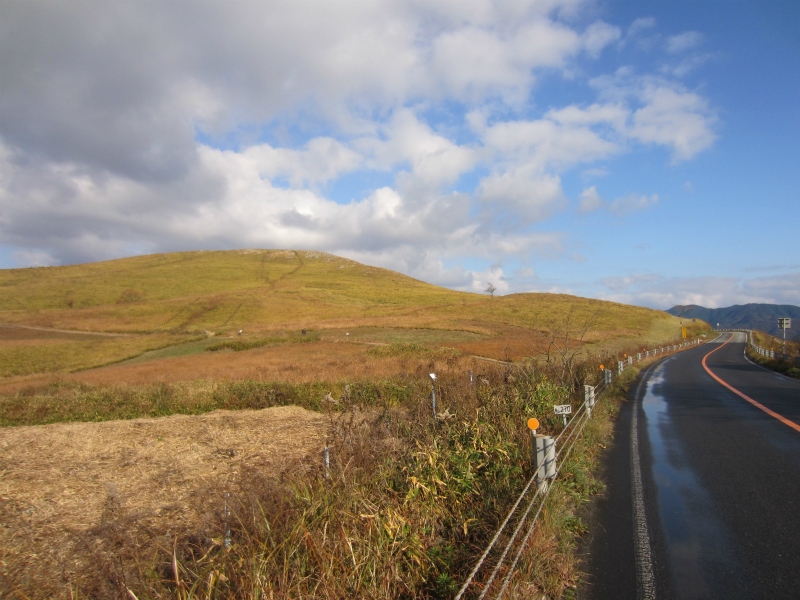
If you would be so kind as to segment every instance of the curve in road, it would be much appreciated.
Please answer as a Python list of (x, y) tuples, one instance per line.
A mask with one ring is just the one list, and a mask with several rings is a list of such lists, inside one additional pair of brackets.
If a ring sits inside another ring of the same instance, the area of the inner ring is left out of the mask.
[(758, 408), (787, 425), (800, 432), (800, 425), (773, 411), (735, 388), (713, 373), (706, 363), (707, 358), (735, 338), (732, 334), (722, 345), (708, 353), (703, 359), (702, 364), (706, 371), (717, 381), (721, 384)]
[[(668, 358), (646, 369), (621, 412), (606, 465), (607, 493), (598, 501), (588, 564), (588, 585), (578, 595), (586, 599), (699, 598), (800, 598), (800, 431), (785, 425), (800, 422), (800, 382), (765, 370), (744, 359), (744, 334), (725, 334), (713, 342), (717, 348), (700, 347)], [(637, 520), (636, 463), (640, 469), (644, 527)], [(640, 533), (645, 530), (650, 551), (649, 565), (642, 565)], [(652, 588), (640, 575), (652, 571)]]

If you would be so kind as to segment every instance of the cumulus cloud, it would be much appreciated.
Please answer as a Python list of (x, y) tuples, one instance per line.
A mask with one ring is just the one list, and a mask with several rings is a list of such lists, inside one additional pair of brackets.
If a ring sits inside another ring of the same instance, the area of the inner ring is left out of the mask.
[(605, 47), (621, 38), (621, 31), (618, 27), (612, 26), (602, 21), (598, 21), (589, 26), (583, 34), (583, 44), (589, 54), (594, 57), (598, 57)]
[(675, 82), (652, 76), (635, 76), (630, 69), (620, 69), (612, 76), (605, 75), (593, 79), (591, 83), (607, 101), (628, 106), (628, 101), (633, 103), (629, 117), (621, 128), (617, 123), (617, 130), (627, 138), (650, 144), (661, 145), (672, 149), (672, 162), (675, 163), (690, 159), (713, 144), (717, 137), (714, 130), (717, 120), (716, 112), (709, 106), (705, 98)]
[[(492, 275), (499, 290), (511, 290), (508, 276), (466, 270), (458, 264), (465, 255), (487, 259), (565, 256), (566, 234), (535, 229), (566, 205), (561, 179), (567, 171), (608, 172), (598, 164), (642, 144), (668, 147), (675, 160), (687, 160), (713, 143), (714, 112), (702, 96), (665, 79), (634, 75), (630, 70), (592, 80), (597, 99), (538, 109), (535, 98), (542, 76), (574, 77), (624, 37), (620, 27), (586, 16), (584, 0), (487, 0), (397, 3), (393, 1), (257, 3), (76, 2), (68, 5), (36, 0), (11, 0), (3, 6), (4, 35), (0, 37), (0, 243), (13, 249), (19, 265), (83, 262), (150, 252), (205, 248), (278, 247), (320, 249), (391, 268), (452, 287), (471, 290)], [(604, 207), (618, 214), (652, 205), (657, 196), (625, 198), (603, 203), (593, 185), (582, 192), (580, 211)], [(327, 196), (332, 187), (348, 177), (367, 172), (381, 181), (341, 203)], [(626, 36), (654, 27), (654, 21), (636, 20)], [(689, 39), (667, 43), (691, 48)]]
[(409, 109), (403, 109), (395, 112), (390, 122), (381, 125), (376, 136), (365, 136), (355, 140), (352, 144), (366, 155), (368, 166), (388, 171), (396, 167), (404, 168), (400, 183), (409, 196), (424, 196), (426, 192), (438, 190), (442, 186), (453, 182), (464, 173), (471, 170), (481, 158), (481, 151), (469, 146), (456, 144), (447, 138), (435, 132)]
[(527, 169), (518, 169), (514, 171), (491, 175), (483, 179), (478, 187), (477, 195), (481, 202), (497, 214), (512, 214), (515, 220), (521, 220), (524, 225), (543, 220), (563, 205), (564, 197), (560, 180), (557, 176), (535, 175)]
[(640, 93), (646, 104), (634, 113), (631, 134), (641, 141), (673, 146), (673, 162), (689, 159), (710, 146), (716, 138), (711, 126), (716, 119), (709, 113), (706, 101), (697, 94), (664, 86), (648, 85)]
[(363, 161), (363, 157), (332, 138), (320, 137), (311, 140), (300, 150), (281, 148), (275, 148), (267, 144), (258, 144), (250, 147), (242, 152), (243, 158), (250, 163), (250, 167), (262, 177), (271, 179), (286, 178), (293, 187), (303, 187), (310, 184), (326, 182), (359, 167)]

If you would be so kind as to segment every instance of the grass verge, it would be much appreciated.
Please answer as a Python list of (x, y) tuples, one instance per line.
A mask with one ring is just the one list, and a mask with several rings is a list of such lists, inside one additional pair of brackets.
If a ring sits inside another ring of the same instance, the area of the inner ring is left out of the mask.
[[(447, 598), (452, 597), (531, 473), (530, 438), (523, 424), (530, 415), (540, 416), (543, 432), (557, 433), (561, 425), (551, 406), (563, 403), (570, 390), (541, 378), (488, 365), (471, 385), (467, 377), (448, 376), (437, 381), (438, 422), (431, 419), (429, 383), (416, 377), (367, 382), (307, 385), (248, 382), (99, 389), (63, 384), (33, 391), (16, 403), (3, 402), (2, 423), (27, 424), (65, 420), (95, 420), (230, 408), (255, 408), (294, 403), (331, 414), (330, 469), (327, 474), (320, 457), (279, 475), (250, 471), (225, 484), (210, 487), (196, 500), (205, 506), (206, 519), (187, 527), (160, 531), (148, 526), (146, 518), (117, 511), (106, 515), (101, 525), (81, 534), (86, 540), (70, 558), (83, 565), (72, 583), (72, 594), (100, 598), (134, 595), (138, 598)], [(592, 475), (597, 453), (610, 429), (605, 415), (613, 415), (613, 404), (604, 398), (563, 472), (563, 480), (550, 497), (514, 585), (518, 593), (543, 593), (556, 598), (579, 581), (574, 540), (586, 530), (575, 510), (602, 486)]]
[(795, 378), (800, 379), (800, 368), (788, 360), (772, 359), (761, 355), (748, 346), (747, 351), (747, 355), (750, 360), (764, 367), (782, 374)]

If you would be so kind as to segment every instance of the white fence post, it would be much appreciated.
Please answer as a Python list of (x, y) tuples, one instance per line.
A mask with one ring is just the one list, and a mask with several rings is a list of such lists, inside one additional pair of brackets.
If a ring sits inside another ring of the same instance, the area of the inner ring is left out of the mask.
[(595, 403), (595, 387), (588, 385), (584, 385), (584, 396), (587, 413), (588, 416), (591, 417), (591, 413)]
[(546, 479), (554, 479), (556, 472), (556, 445), (553, 437), (536, 434), (534, 438), (536, 445), (535, 457), (536, 479), (539, 484)]

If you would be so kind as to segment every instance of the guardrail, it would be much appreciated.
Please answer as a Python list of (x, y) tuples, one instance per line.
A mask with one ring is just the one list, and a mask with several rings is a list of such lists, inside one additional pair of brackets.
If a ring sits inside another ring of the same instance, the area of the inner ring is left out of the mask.
[(714, 331), (725, 332), (741, 332), (747, 334), (747, 338), (746, 343), (757, 353), (767, 358), (774, 359), (781, 358), (781, 353), (775, 352), (773, 348), (768, 349), (758, 346), (753, 340), (753, 331), (748, 329), (717, 329)]
[[(596, 386), (584, 385), (584, 402), (567, 422), (557, 437), (537, 435), (535, 430), (531, 431), (535, 472), (520, 494), (457, 594), (454, 600), (459, 600), (476, 592), (478, 600), (493, 598), (497, 600), (502, 598), (511, 582), (517, 565), (531, 537), (548, 495), (558, 480), (559, 474), (585, 427), (599, 398), (613, 382), (613, 370), (603, 368), (603, 382)], [(691, 342), (662, 346), (636, 354), (636, 360), (632, 354), (622, 361), (618, 361), (616, 369), (618, 376), (634, 364), (659, 355), (672, 353), (703, 343), (699, 338)], [(478, 582), (476, 578), (484, 565), (494, 564), (484, 583)], [(513, 521), (513, 529), (501, 550), (498, 543), (504, 531), (510, 528)]]

